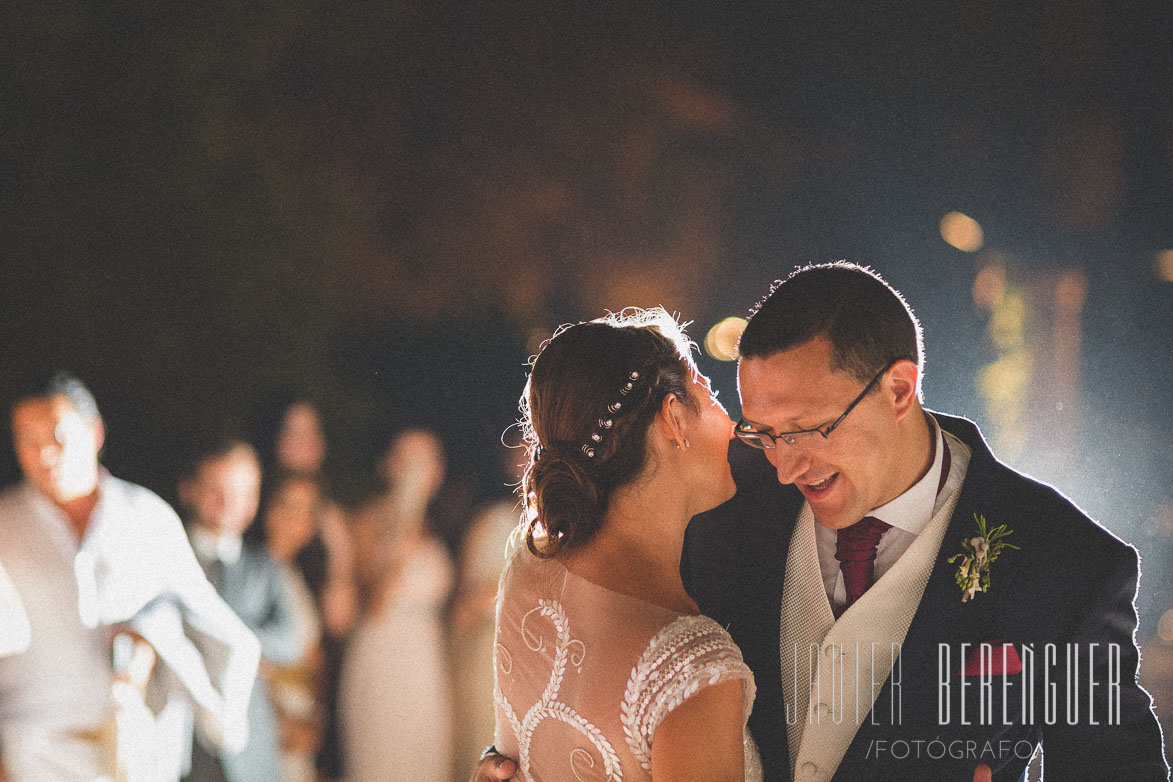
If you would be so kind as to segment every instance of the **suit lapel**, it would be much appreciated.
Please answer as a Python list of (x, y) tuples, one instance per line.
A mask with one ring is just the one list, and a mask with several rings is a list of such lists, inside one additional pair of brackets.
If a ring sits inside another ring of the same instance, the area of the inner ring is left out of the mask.
[[(975, 514), (999, 519), (998, 509), (1004, 501), (999, 487), (1001, 474), (1005, 469), (993, 456), (976, 426), (965, 419), (933, 413), (940, 425), (967, 445), (971, 451), (971, 458), (957, 503), (944, 536), (923, 595), (901, 649), (899, 664), (905, 727), (922, 720), (936, 722), (938, 666), (938, 644), (948, 644), (953, 655), (957, 655), (961, 643), (976, 643), (992, 640), (1001, 602), (1015, 593), (1014, 581), (1021, 568), (1005, 568), (999, 571), (997, 589), (988, 594), (980, 593), (971, 601), (962, 603), (960, 590), (955, 578), (959, 562), (950, 563), (946, 560), (962, 551), (961, 542), (977, 534)], [(891, 726), (885, 724), (873, 725), (868, 719), (861, 726), (834, 779), (856, 779), (867, 767), (866, 752), (875, 739), (892, 739)], [(892, 682), (889, 678), (876, 701), (884, 704), (891, 696)], [(954, 675), (961, 666), (961, 661), (952, 658), (949, 665)]]
[[(1015, 593), (1014, 584), (1021, 569), (1016, 567), (997, 568), (997, 583), (990, 593), (980, 593), (966, 603), (961, 603), (961, 590), (954, 579), (960, 563), (947, 563), (949, 558), (963, 551), (961, 543), (977, 534), (976, 516), (984, 516), (995, 526), (1008, 516), (1005, 510), (1007, 500), (1003, 479), (1007, 469), (994, 458), (976, 426), (967, 420), (934, 413), (941, 425), (971, 448), (971, 459), (956, 507), (937, 557), (930, 580), (913, 625), (918, 634), (916, 640), (943, 636), (946, 625), (961, 625), (969, 634), (991, 632), (999, 603)], [(986, 634), (981, 640), (990, 640)]]

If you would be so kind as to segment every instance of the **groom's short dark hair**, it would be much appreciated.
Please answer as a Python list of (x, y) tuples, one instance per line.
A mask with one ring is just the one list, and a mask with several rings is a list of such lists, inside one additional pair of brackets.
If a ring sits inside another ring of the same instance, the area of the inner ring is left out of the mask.
[(827, 338), (832, 346), (832, 370), (848, 372), (862, 382), (867, 382), (888, 363), (898, 359), (913, 360), (923, 373), (923, 337), (920, 323), (901, 295), (872, 270), (846, 261), (806, 266), (795, 270), (786, 280), (776, 281), (768, 295), (756, 305), (739, 343), (739, 354), (742, 358), (763, 357), (801, 345), (816, 337)]

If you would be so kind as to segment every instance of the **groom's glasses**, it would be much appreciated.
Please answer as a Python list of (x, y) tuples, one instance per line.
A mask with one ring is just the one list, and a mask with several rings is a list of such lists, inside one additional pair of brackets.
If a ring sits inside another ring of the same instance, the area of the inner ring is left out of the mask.
[(799, 450), (815, 450), (825, 446), (831, 433), (839, 426), (848, 415), (868, 394), (876, 385), (891, 366), (901, 359), (894, 359), (883, 367), (835, 421), (825, 428), (817, 428), (772, 434), (755, 430), (742, 419), (738, 421), (733, 433), (743, 442), (758, 449), (770, 450), (776, 448), (779, 441)]

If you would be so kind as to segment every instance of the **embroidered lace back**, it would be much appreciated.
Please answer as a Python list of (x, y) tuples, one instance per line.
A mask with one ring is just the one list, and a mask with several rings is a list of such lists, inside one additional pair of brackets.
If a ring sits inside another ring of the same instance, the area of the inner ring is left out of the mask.
[[(744, 687), (743, 731), (754, 697), (753, 677), (728, 633), (710, 618), (686, 616), (607, 589), (572, 574), (556, 562), (537, 560), (523, 546), (512, 548), (498, 597), (495, 661), (496, 748), (519, 761), (518, 780), (651, 780), (651, 749), (657, 727), (669, 713), (701, 688), (730, 680), (742, 680)], [(761, 780), (761, 768), (756, 749), (746, 733), (746, 780)]]

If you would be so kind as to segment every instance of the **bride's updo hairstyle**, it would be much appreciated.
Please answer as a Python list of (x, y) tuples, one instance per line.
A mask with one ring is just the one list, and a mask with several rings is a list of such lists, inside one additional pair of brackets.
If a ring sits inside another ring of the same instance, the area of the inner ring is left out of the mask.
[(522, 429), (529, 451), (521, 488), (526, 510), (526, 543), (535, 555), (547, 558), (588, 542), (599, 529), (613, 492), (639, 476), (648, 458), (647, 432), (665, 397), (673, 393), (693, 412), (698, 402), (690, 394), (693, 346), (676, 320), (661, 308), (645, 310), (632, 308), (593, 321), (562, 327), (545, 343), (534, 361), (521, 403)]

